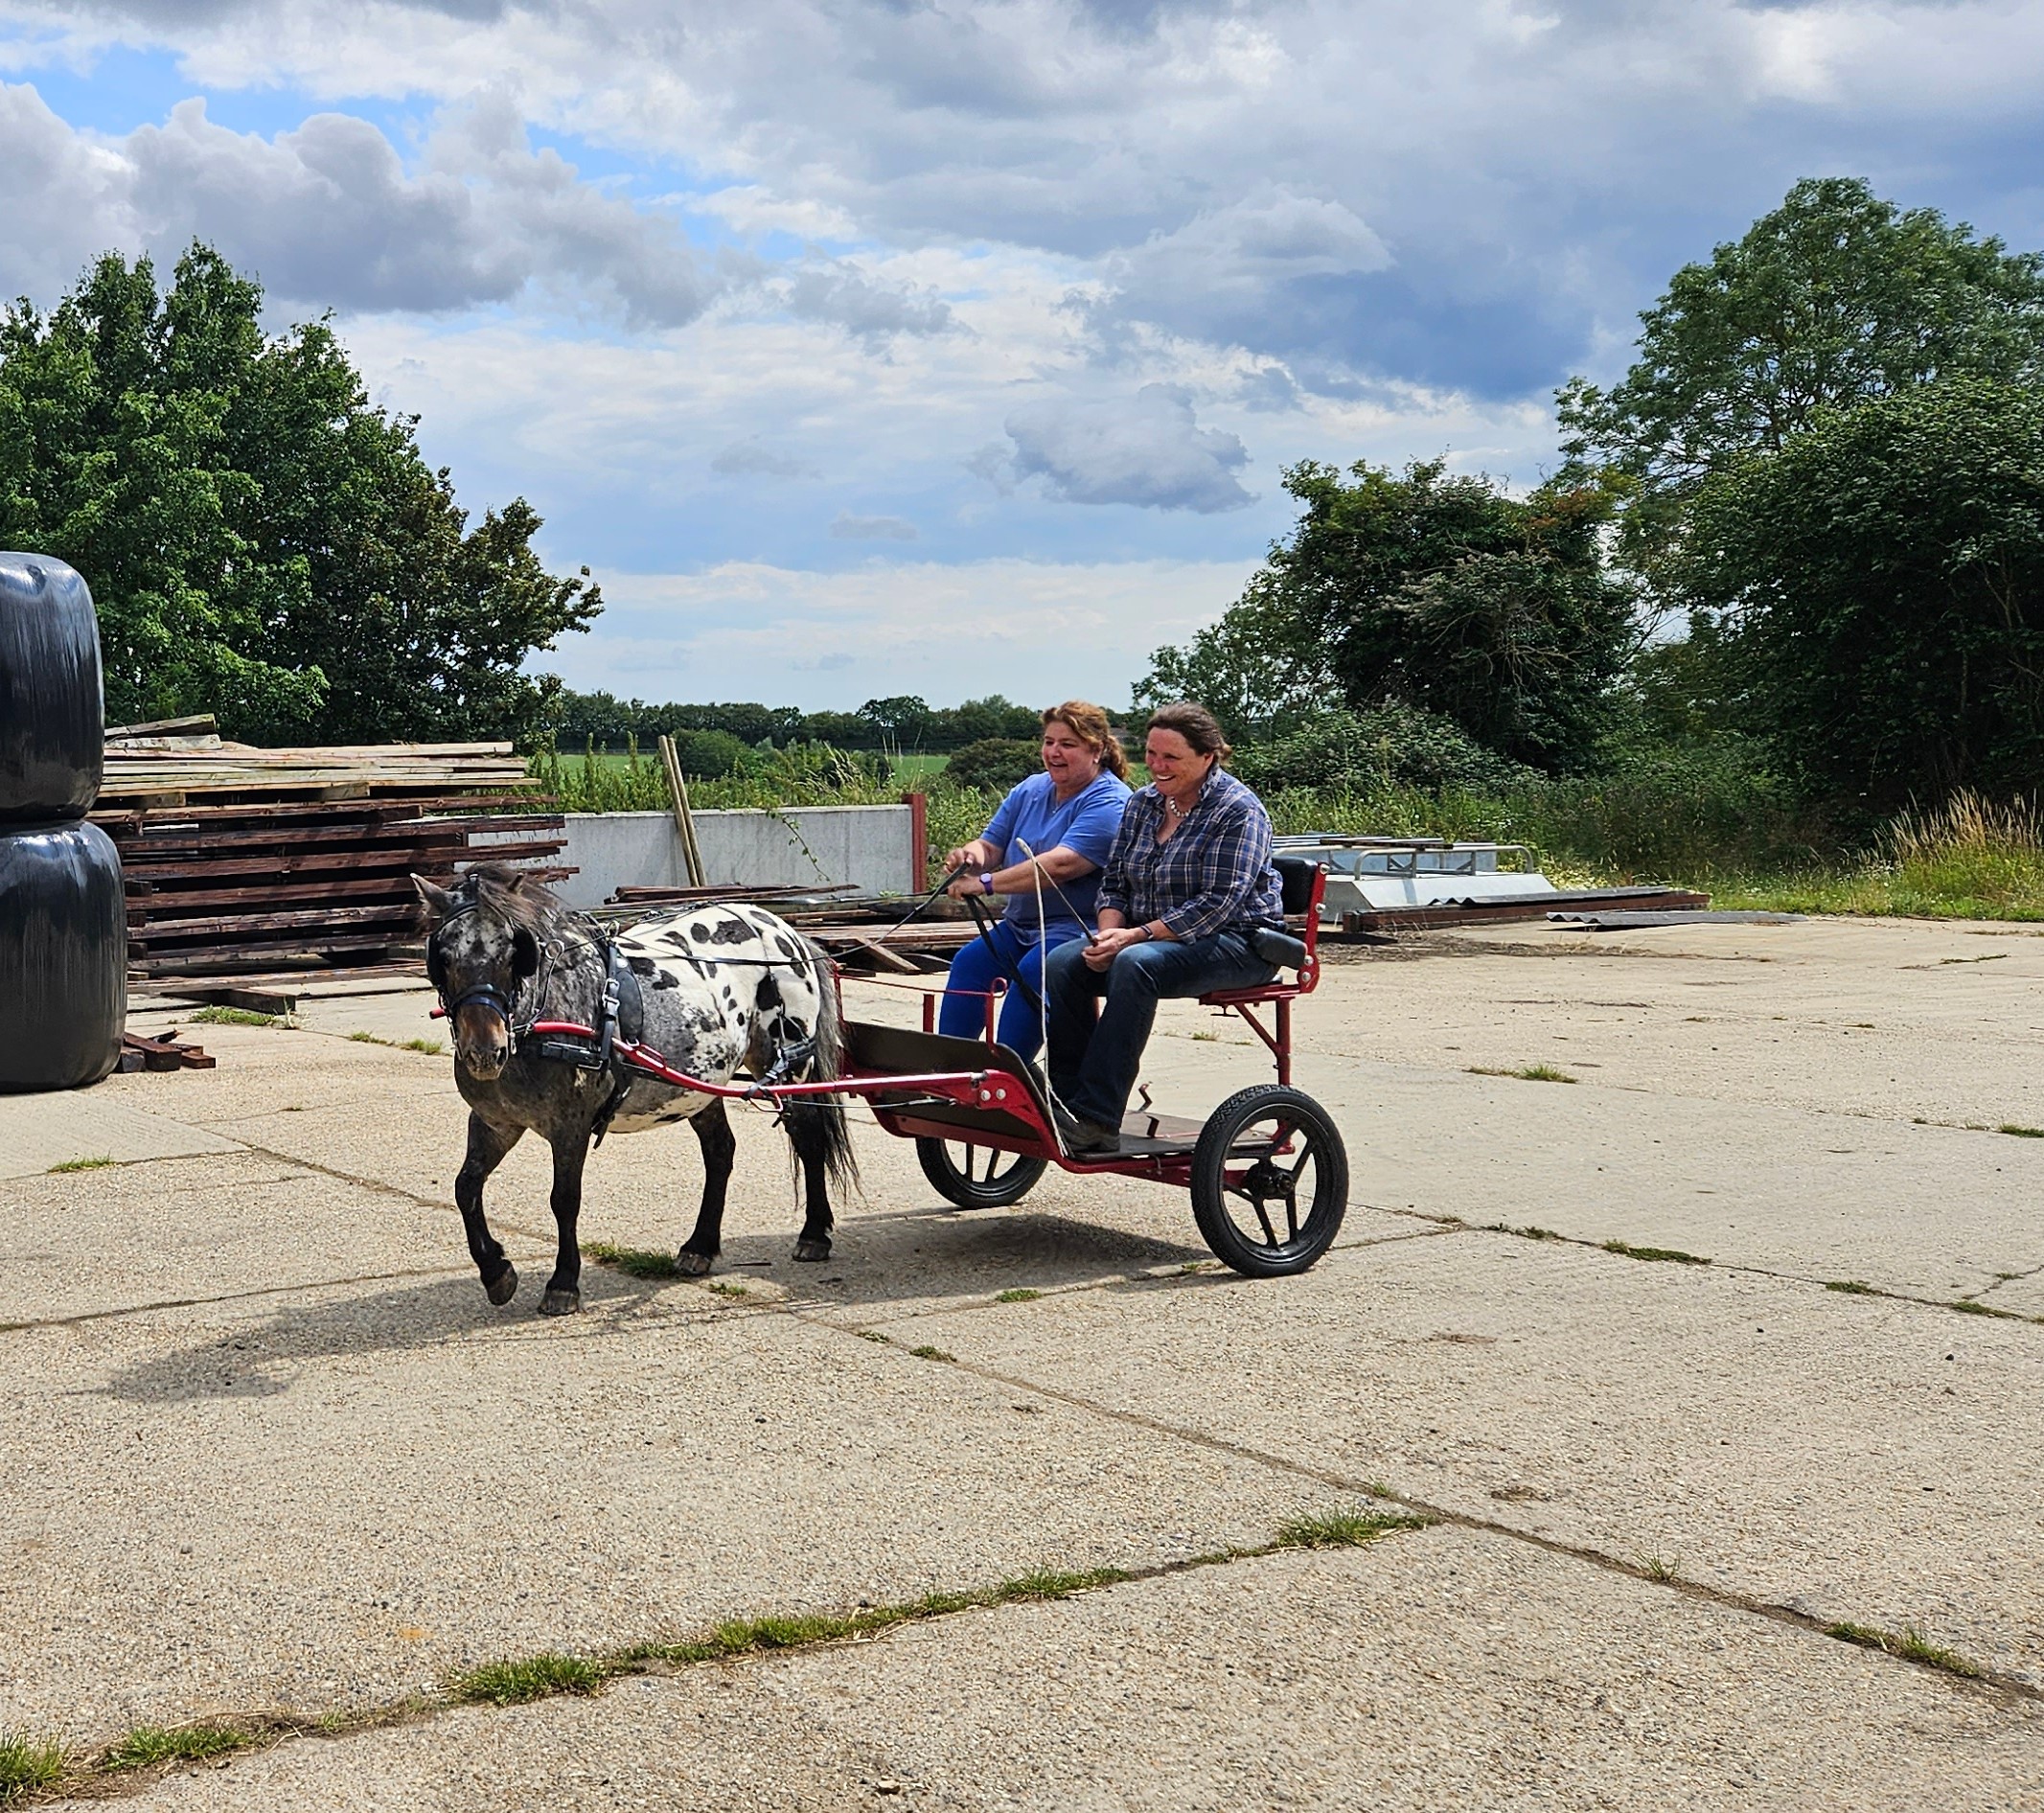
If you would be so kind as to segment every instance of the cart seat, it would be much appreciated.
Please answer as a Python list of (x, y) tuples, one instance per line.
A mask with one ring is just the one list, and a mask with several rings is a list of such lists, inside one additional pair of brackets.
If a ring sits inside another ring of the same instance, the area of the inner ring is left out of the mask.
[(1313, 992), (1319, 978), (1318, 942), (1321, 906), (1327, 877), (1327, 865), (1298, 857), (1278, 856), (1273, 861), (1280, 880), (1283, 909), (1288, 926), (1298, 929), (1306, 951), (1291, 980), (1283, 979), (1284, 972), (1267, 983), (1248, 987), (1211, 991), (1197, 998), (1204, 1004), (1226, 1007), (1290, 999)]

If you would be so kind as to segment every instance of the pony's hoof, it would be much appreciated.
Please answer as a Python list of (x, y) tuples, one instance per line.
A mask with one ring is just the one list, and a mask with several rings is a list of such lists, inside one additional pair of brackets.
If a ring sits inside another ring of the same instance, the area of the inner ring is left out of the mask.
[(540, 1314), (552, 1317), (563, 1316), (577, 1312), (581, 1304), (581, 1294), (578, 1288), (567, 1288), (550, 1287), (546, 1292), (540, 1307)]
[(794, 1248), (792, 1257), (796, 1262), (824, 1262), (830, 1260), (832, 1250), (829, 1239), (801, 1239)]
[(488, 1300), (494, 1306), (502, 1306), (510, 1302), (516, 1295), (518, 1284), (518, 1276), (514, 1266), (507, 1264), (495, 1277), (484, 1281)]
[(684, 1248), (678, 1252), (676, 1260), (676, 1271), (682, 1276), (694, 1277), (706, 1275), (713, 1266), (713, 1256), (693, 1251)]

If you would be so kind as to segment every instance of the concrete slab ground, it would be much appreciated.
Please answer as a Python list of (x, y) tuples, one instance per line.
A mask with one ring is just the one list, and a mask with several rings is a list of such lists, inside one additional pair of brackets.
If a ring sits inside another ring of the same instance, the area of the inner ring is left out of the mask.
[(342, 1742), (300, 1741), (223, 1772), (202, 1769), (145, 1792), (139, 1804), (167, 1813), (213, 1813), (257, 1805), (286, 1813), (336, 1806), (450, 1813), (547, 1806), (573, 1812), (632, 1808), (1160, 1809), (1534, 1807), (1788, 1809), (1926, 1804), (2017, 1807), (2044, 1796), (2044, 1724), (2034, 1707), (2017, 1709), (1857, 1651), (1486, 1535), (1435, 1529), (1343, 1553), (1293, 1553), (896, 1631), (877, 1641), (617, 1685), (602, 1696), (499, 1713), (468, 1713)]
[[(743, 1120), (724, 1258), (709, 1285), (587, 1267), (584, 1314), (553, 1322), (533, 1314), (552, 1249), (546, 1154), (528, 1139), (492, 1181), (492, 1218), (526, 1280), (508, 1309), (485, 1303), (449, 1203), (465, 1113), (417, 992), (308, 998), (294, 1028), (196, 1026), (218, 1069), (117, 1078), (77, 1096), (0, 1102), (0, 1733), (52, 1733), (83, 1760), (136, 1724), (386, 1712), (425, 1694), (409, 1721), (126, 1785), (163, 1807), (1066, 1807), (1873, 1806), (1914, 1797), (1984, 1809), (2044, 1801), (2044, 1142), (1994, 1130), (2044, 1124), (2044, 944), (2020, 929), (1814, 923), (1592, 934), (1522, 926), (1344, 957), (1299, 1012), (1298, 1079), (1333, 1109), (1352, 1150), (1352, 1206), (1341, 1245), (1306, 1277), (1252, 1285), (1213, 1269), (1179, 1192), (1053, 1173), (1014, 1210), (950, 1212), (900, 1140), (857, 1133), (864, 1178), (826, 1266), (793, 1265), (794, 1201), (779, 1135)], [(1070, 1599), (944, 1617), (872, 1640), (615, 1683), (599, 1696), (488, 1712), (436, 1705), (450, 1671), (548, 1651), (601, 1655), (772, 1612), (837, 1611), (1093, 1566), (1145, 1576)], [(692, 1135), (674, 1129), (609, 1143), (590, 1162), (583, 1241), (664, 1254), (688, 1231), (701, 1177)], [(1147, 1066), (1160, 1108), (1198, 1113), (1269, 1068), (1239, 1025), (1179, 1003), (1162, 1015)], [(1377, 1492), (1449, 1520), (1358, 1550), (1187, 1562)], [(906, 1023), (913, 998), (851, 984), (853, 1012)], [(1855, 1648), (1824, 1629), (1847, 1625), (1922, 1660)], [(1574, 1085), (1479, 1073), (1547, 1064)]]

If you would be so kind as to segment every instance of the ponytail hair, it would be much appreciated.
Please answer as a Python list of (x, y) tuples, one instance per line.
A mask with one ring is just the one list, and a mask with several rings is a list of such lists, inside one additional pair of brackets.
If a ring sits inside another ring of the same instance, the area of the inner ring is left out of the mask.
[(1088, 701), (1072, 700), (1043, 711), (1040, 717), (1045, 729), (1053, 723), (1062, 723), (1099, 756), (1101, 768), (1126, 782), (1128, 777), (1128, 765), (1125, 751), (1113, 730), (1103, 708)]

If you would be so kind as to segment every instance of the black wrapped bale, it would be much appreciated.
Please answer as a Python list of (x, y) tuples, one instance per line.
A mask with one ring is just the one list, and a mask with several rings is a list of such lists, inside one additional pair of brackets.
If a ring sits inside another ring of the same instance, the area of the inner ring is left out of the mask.
[(0, 1090), (63, 1090), (95, 1082), (114, 1069), (120, 1054), (126, 1001), (126, 929), (122, 866), (114, 844), (96, 825), (80, 822), (0, 832)]
[(63, 562), (37, 555), (0, 552), (0, 823), (49, 822), (82, 817), (95, 800), (103, 769), (103, 727), (101, 655), (94, 606), (85, 581)]

